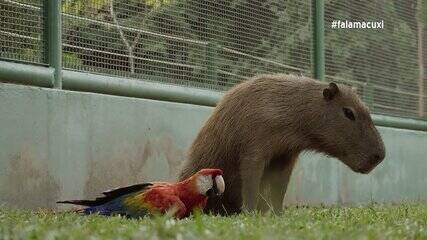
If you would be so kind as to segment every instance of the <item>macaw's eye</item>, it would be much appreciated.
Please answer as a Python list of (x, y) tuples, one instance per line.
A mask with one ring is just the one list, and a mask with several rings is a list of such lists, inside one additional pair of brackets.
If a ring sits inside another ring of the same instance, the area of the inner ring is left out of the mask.
[(214, 197), (216, 195), (214, 189), (212, 188), (208, 190), (205, 195), (210, 198)]
[(352, 110), (348, 108), (343, 108), (343, 111), (346, 117), (351, 120), (354, 121), (355, 119), (355, 118), (354, 114)]

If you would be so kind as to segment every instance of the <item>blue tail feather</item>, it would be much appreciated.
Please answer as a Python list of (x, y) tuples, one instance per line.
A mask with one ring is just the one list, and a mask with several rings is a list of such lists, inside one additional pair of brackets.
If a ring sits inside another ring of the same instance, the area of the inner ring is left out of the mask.
[(149, 212), (145, 209), (132, 209), (128, 207), (124, 206), (122, 199), (123, 198), (119, 198), (112, 201), (96, 206), (88, 207), (79, 211), (80, 212), (84, 214), (97, 214), (106, 216), (119, 215), (131, 218), (137, 218), (146, 216)]
[(96, 206), (88, 207), (84, 209), (81, 210), (82, 213), (87, 214), (98, 214), (107, 216), (116, 215), (126, 215), (126, 211), (123, 207), (123, 205), (121, 199), (115, 199), (115, 200)]

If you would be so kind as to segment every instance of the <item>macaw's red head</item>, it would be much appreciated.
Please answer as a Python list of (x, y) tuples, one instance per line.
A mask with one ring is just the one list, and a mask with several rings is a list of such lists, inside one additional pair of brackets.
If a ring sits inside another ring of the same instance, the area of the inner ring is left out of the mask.
[(213, 197), (215, 195), (220, 195), (224, 192), (225, 188), (225, 183), (222, 175), (223, 173), (221, 169), (202, 169), (199, 171), (194, 175), (193, 175), (196, 186), (197, 192), (201, 194), (209, 197)]

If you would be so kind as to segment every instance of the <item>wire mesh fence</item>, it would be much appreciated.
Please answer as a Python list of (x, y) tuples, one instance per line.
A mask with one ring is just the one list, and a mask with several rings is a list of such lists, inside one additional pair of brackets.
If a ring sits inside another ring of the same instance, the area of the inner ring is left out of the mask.
[(296, 1), (289, 4), (278, 1), (155, 1), (86, 1), (80, 5), (71, 0), (67, 0), (63, 2), (64, 42), (64, 64), (67, 68), (105, 73), (110, 74), (219, 90), (224, 90), (247, 78), (260, 73), (283, 72), (303, 72), (310, 75), (311, 67), (311, 46), (310, 1)]
[(16, 60), (37, 63), (43, 63), (44, 59), (43, 22), (43, 13), (42, 8), (43, 0), (22, 0), (18, 1), (0, 0), (0, 58)]
[[(426, 111), (423, 107), (427, 101), (426, 96), (423, 92), (425, 79), (420, 78), (419, 54), (426, 55), (416, 46), (423, 43), (418, 38), (418, 33), (422, 27), (417, 20), (417, 6), (416, 1), (342, 1), (334, 0), (325, 5), (326, 47), (326, 76), (328, 80), (345, 82), (355, 86), (373, 112), (392, 115), (418, 117), (424, 117)], [(371, 29), (357, 29), (353, 28), (341, 29), (332, 28), (333, 22), (339, 20), (353, 22), (369, 21), (378, 22), (378, 28), (383, 22), (383, 28)]]
[[(248, 78), (260, 73), (291, 73), (312, 76), (313, 28), (312, 1), (308, 0), (267, 0), (217, 0), (62, 0), (62, 11), (63, 67), (68, 69), (129, 78), (138, 81), (153, 81), (223, 91)], [(390, 1), (374, 0), (351, 1), (329, 0), (325, 2), (325, 31), (326, 81), (345, 82), (355, 87), (374, 113), (427, 119), (427, 81), (420, 73), (427, 68), (427, 16), (426, 4), (420, 0)], [(0, 32), (2, 48), (0, 54), (1, 58), (43, 63), (43, 0), (0, 0), (1, 23)], [(334, 20), (349, 21), (384, 21), (384, 29), (332, 29), (331, 24)]]

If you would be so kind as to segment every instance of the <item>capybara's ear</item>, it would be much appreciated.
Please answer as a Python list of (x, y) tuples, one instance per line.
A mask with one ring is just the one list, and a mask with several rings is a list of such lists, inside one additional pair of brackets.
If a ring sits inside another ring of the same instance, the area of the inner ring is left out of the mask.
[(323, 90), (323, 94), (324, 98), (328, 101), (332, 100), (337, 94), (339, 91), (338, 85), (332, 82), (331, 82), (328, 87)]

